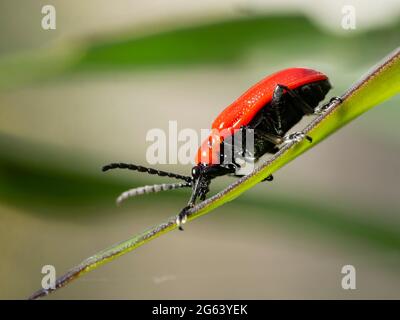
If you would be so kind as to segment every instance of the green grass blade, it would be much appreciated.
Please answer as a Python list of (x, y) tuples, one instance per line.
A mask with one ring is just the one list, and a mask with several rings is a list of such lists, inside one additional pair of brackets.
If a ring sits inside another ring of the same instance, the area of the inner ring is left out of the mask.
[[(342, 96), (343, 103), (336, 103), (324, 114), (316, 118), (302, 131), (313, 138), (313, 143), (303, 140), (299, 142), (291, 142), (287, 144), (277, 153), (251, 174), (237, 181), (219, 193), (194, 207), (188, 214), (188, 219), (193, 220), (234, 199), (306, 151), (311, 148), (337, 130), (366, 111), (400, 92), (400, 48), (398, 48), (375, 67), (365, 76)], [(66, 285), (75, 279), (100, 266), (113, 260), (118, 257), (127, 253), (161, 235), (176, 228), (175, 216), (166, 221), (128, 240), (115, 245), (96, 254), (70, 270), (56, 281), (56, 289), (42, 289), (34, 293), (30, 298), (35, 299), (43, 296)]]

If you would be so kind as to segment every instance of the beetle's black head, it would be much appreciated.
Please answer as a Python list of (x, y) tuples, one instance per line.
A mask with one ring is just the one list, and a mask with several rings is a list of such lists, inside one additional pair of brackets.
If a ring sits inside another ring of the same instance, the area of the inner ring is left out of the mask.
[(192, 168), (192, 172), (191, 172), (193, 180), (197, 180), (203, 173), (204, 172), (204, 168), (205, 166), (201, 164), (197, 165)]
[(193, 206), (198, 196), (202, 200), (204, 200), (206, 196), (209, 191), (209, 187), (210, 183), (213, 178), (235, 172), (235, 168), (228, 166), (216, 165), (212, 165), (198, 164), (192, 168), (192, 195), (189, 201), (189, 206)]

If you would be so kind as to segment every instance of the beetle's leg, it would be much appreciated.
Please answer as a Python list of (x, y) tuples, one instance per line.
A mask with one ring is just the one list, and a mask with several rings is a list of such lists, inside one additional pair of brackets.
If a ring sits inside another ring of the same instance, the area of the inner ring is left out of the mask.
[[(283, 135), (282, 126), (282, 104), (283, 106), (282, 100), (284, 89), (281, 85), (278, 84), (275, 88), (273, 94), (273, 96), (271, 102), (271, 106), (274, 113), (276, 120), (275, 118), (276, 126), (277, 126), (276, 131), (279, 135)], [(278, 144), (271, 141), (269, 141), (275, 144)]]
[(263, 179), (261, 182), (268, 181), (268, 182), (273, 181), (274, 178), (272, 174), (270, 174), (270, 175)]
[(210, 191), (209, 187), (207, 186), (207, 187), (203, 189), (205, 190), (202, 190), (199, 197), (201, 201), (204, 201), (206, 198), (207, 193)]
[(187, 220), (187, 212), (191, 207), (192, 209), (193, 205), (186, 205), (188, 206), (184, 207), (178, 215), (176, 219), (176, 223), (179, 229), (179, 230), (183, 231), (183, 224), (185, 224)]
[[(264, 130), (258, 129), (251, 129), (255, 131), (252, 137), (254, 139), (253, 150), (245, 148), (243, 148), (244, 150), (244, 154), (246, 154), (241, 156), (245, 159), (247, 154), (254, 158), (258, 153), (257, 148), (256, 141), (262, 143), (267, 142), (273, 144), (274, 146), (278, 146), (284, 142), (284, 137), (270, 132), (265, 132)], [(242, 127), (241, 130), (247, 129), (246, 127)], [(269, 124), (272, 129), (273, 125)], [(269, 121), (268, 119), (264, 119), (265, 121)]]
[(290, 143), (294, 141), (295, 142), (299, 142), (305, 138), (307, 140), (311, 143), (313, 141), (311, 137), (307, 135), (302, 132), (294, 132), (285, 137), (283, 143), (286, 144)]
[(261, 131), (256, 131), (257, 136), (266, 141), (270, 142), (275, 145), (278, 145), (284, 142), (284, 137), (270, 133), (266, 133)]
[(314, 112), (314, 108), (313, 108), (299, 95), (296, 92), (285, 86), (280, 84), (277, 84), (276, 88), (275, 88), (273, 97), (272, 102), (273, 103), (276, 92), (276, 99), (280, 99), (282, 97), (284, 90), (294, 99), (299, 103), (294, 105), (300, 108), (303, 113), (308, 114), (313, 114)]
[[(313, 114), (314, 110), (305, 100), (294, 91), (287, 87), (281, 84), (277, 84), (274, 90), (271, 102), (272, 109), (275, 114), (276, 132), (281, 139), (284, 133), (282, 129), (282, 118), (283, 96), (285, 92), (294, 99), (297, 103), (294, 104), (294, 106), (300, 108), (304, 114)], [(281, 141), (277, 143), (273, 141), (269, 141), (275, 144), (279, 144), (283, 142)]]
[(183, 231), (183, 229), (182, 225), (186, 222), (187, 218), (187, 211), (194, 206), (196, 200), (198, 196), (200, 187), (200, 178), (196, 180), (196, 181), (193, 185), (192, 193), (187, 205), (184, 207), (178, 215), (176, 220), (179, 230)]
[(241, 139), (242, 137), (241, 146), (241, 156), (244, 158), (246, 154), (246, 150), (247, 152), (245, 145), (246, 147), (246, 141), (247, 129), (249, 129), (249, 127), (247, 126), (241, 126), (240, 131), (241, 129)]
[(186, 207), (184, 207), (178, 215), (176, 220), (179, 230), (183, 231), (183, 225), (187, 220), (187, 211), (193, 207), (198, 197), (203, 201), (206, 197), (207, 193), (209, 192), (209, 188), (210, 180), (203, 177), (199, 177), (193, 185), (193, 189), (192, 194), (190, 198)]
[[(262, 180), (261, 182), (269, 181), (273, 181), (274, 178), (272, 174)], [(235, 173), (234, 177), (236, 177), (240, 178), (246, 176), (244, 175), (236, 175)]]
[(329, 102), (323, 105), (316, 108), (314, 112), (314, 114), (320, 115), (322, 114), (328, 109), (336, 102), (341, 103), (343, 102), (343, 99), (339, 97), (335, 96), (336, 97), (332, 97)]

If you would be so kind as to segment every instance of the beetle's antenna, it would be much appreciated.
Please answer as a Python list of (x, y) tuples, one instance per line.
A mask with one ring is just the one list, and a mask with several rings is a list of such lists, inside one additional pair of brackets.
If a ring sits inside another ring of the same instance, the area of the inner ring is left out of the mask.
[(182, 188), (189, 187), (191, 187), (192, 183), (177, 183), (173, 184), (163, 184), (149, 185), (141, 187), (131, 189), (124, 192), (118, 197), (116, 201), (117, 205), (121, 204), (122, 202), (131, 197), (135, 197), (136, 196), (145, 194), (154, 193)]
[(126, 169), (140, 172), (144, 172), (152, 175), (165, 176), (178, 179), (183, 180), (189, 183), (192, 181), (192, 178), (188, 176), (185, 176), (169, 172), (154, 169), (142, 166), (132, 164), (122, 163), (112, 163), (103, 167), (102, 170), (104, 172), (113, 169)]

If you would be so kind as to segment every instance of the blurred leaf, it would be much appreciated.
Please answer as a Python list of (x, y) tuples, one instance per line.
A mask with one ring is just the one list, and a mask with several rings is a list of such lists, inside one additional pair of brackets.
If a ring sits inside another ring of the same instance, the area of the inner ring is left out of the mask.
[(187, 27), (145, 36), (133, 35), (124, 36), (116, 34), (106, 38), (100, 35), (95, 38), (77, 40), (59, 47), (21, 55), (3, 58), (0, 62), (0, 87), (10, 87), (23, 83), (66, 76), (72, 72), (108, 70), (134, 70), (138, 68), (152, 69), (156, 68), (184, 66), (195, 64), (231, 64), (236, 62), (245, 61), (245, 57), (253, 52), (263, 56), (264, 61), (276, 60), (282, 57), (286, 60), (307, 56), (317, 55), (321, 57), (329, 56), (353, 66), (367, 63), (398, 45), (398, 33), (400, 22), (371, 31), (341, 35), (324, 32), (303, 16), (252, 16), (243, 18), (196, 26)]
[[(328, 54), (345, 56), (349, 60), (358, 62), (369, 57), (381, 56), (387, 52), (388, 48), (395, 48), (398, 44), (398, 30), (400, 26), (400, 21), (397, 25), (359, 34), (355, 33), (347, 37), (324, 32), (303, 16), (274, 16), (260, 17), (256, 16), (175, 30), (134, 39), (110, 40), (92, 44), (78, 63), (77, 68), (84, 68), (89, 66), (102, 67), (150, 66), (157, 67), (164, 65), (202, 64), (207, 63), (225, 64), (237, 61), (256, 48), (264, 52), (266, 61), (269, 56), (298, 57), (313, 51), (321, 55)], [(356, 57), (349, 56), (352, 52), (357, 53)], [(361, 58), (359, 52), (363, 52)]]
[[(79, 156), (73, 156), (77, 151), (71, 153), (66, 150), (53, 149), (39, 144), (24, 141), (10, 136), (0, 135), (0, 149), (8, 151), (0, 153), (0, 199), (2, 203), (25, 209), (32, 214), (47, 214), (53, 218), (65, 217), (71, 218), (71, 215), (86, 215), (103, 213), (105, 207), (115, 208), (115, 197), (124, 190), (144, 184), (150, 180), (138, 179), (138, 175), (132, 174), (125, 180), (115, 179), (102, 172), (101, 167), (106, 163), (92, 161)], [(182, 197), (179, 192), (171, 193), (172, 197)], [(146, 202), (148, 198), (141, 198), (137, 202)], [(166, 195), (161, 195), (161, 199), (169, 197)]]

